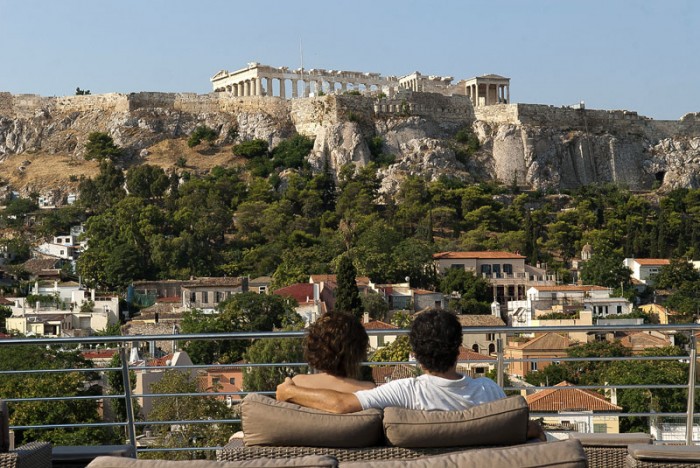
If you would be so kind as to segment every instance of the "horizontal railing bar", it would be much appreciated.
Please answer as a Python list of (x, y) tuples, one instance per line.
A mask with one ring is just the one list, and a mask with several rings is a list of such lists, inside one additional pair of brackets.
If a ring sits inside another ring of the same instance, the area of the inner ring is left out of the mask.
[[(301, 338), (305, 336), (306, 331), (271, 331), (269, 332), (231, 332), (196, 334), (142, 335), (118, 336), (62, 337), (40, 338), (20, 338), (9, 340), (0, 340), (0, 346), (38, 344), (43, 345), (93, 343), (101, 344), (114, 343), (134, 343), (150, 341), (241, 340), (273, 338)], [(696, 332), (700, 331), (700, 324), (684, 324), (650, 325), (581, 325), (559, 326), (554, 327), (546, 326), (512, 327), (462, 327), (463, 334), (477, 334), (492, 333), (510, 335), (551, 332), (598, 332), (603, 333), (622, 330), (633, 331), (667, 331), (671, 332), (690, 331)], [(409, 333), (409, 329), (387, 329), (383, 330), (367, 330), (368, 335), (374, 336), (397, 335), (404, 335)]]
[(229, 418), (227, 419), (214, 419), (192, 420), (161, 420), (137, 421), (134, 423), (138, 426), (168, 425), (179, 425), (190, 424), (194, 425), (205, 424), (232, 424), (241, 422), (241, 418)]
[(26, 430), (27, 429), (47, 429), (68, 428), (91, 427), (122, 427), (126, 425), (126, 422), (108, 422), (106, 423), (83, 423), (63, 424), (41, 425), (21, 425), (13, 426), (15, 425), (8, 426), (12, 429)]
[(88, 368), (53, 369), (45, 369), (23, 370), (0, 370), (0, 375), (9, 374), (7, 375), (18, 374), (47, 373), (48, 374), (55, 373), (78, 372), (97, 372), (99, 373), (109, 371), (120, 371), (121, 368)]
[(58, 401), (81, 400), (94, 400), (125, 399), (125, 394), (117, 394), (109, 395), (94, 395), (72, 396), (44, 397), (11, 398), (3, 398), (3, 401), (10, 403), (13, 402), (24, 402), (47, 401)]

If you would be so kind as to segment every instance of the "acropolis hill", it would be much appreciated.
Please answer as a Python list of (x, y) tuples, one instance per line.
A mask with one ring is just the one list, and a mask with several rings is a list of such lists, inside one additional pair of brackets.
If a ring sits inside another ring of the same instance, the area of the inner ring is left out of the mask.
[[(47, 193), (73, 190), (80, 175), (94, 175), (97, 162), (83, 160), (84, 145), (90, 132), (106, 132), (131, 155), (124, 165), (148, 163), (175, 170), (175, 160), (185, 156), (188, 170), (205, 171), (215, 165), (238, 164), (230, 151), (230, 144), (253, 138), (265, 139), (272, 147), (297, 132), (316, 138), (309, 162), (319, 171), (327, 160), (334, 171), (350, 161), (361, 166), (372, 160), (367, 141), (380, 136), (384, 153), (395, 155), (395, 163), (380, 169), (384, 191), (393, 192), (406, 174), (420, 174), (431, 179), (447, 174), (469, 181), (496, 179), (525, 187), (563, 189), (598, 182), (615, 182), (636, 190), (682, 187), (700, 187), (700, 113), (691, 113), (676, 121), (657, 121), (623, 109), (613, 111), (516, 103), (510, 91), (510, 79), (493, 74), (455, 82), (451, 77), (427, 76), (417, 72), (401, 77), (386, 77), (373, 73), (277, 68), (253, 63), (235, 72), (221, 71), (211, 78), (214, 93), (203, 94), (151, 92), (53, 97), (0, 93), (0, 165), (4, 190)], [(218, 130), (217, 146), (203, 154), (187, 147), (186, 138), (200, 124)], [(480, 148), (469, 160), (460, 162), (455, 156), (455, 134), (462, 128), (470, 128), (480, 141)]]

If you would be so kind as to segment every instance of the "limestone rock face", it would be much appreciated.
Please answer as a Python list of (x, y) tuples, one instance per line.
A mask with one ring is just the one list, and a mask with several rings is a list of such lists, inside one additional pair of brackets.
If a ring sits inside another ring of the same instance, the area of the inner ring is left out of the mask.
[(316, 136), (313, 149), (309, 159), (312, 168), (318, 171), (322, 170), (327, 162), (330, 170), (336, 173), (346, 164), (351, 163), (361, 166), (368, 164), (370, 160), (370, 151), (357, 122), (343, 122), (322, 127)]

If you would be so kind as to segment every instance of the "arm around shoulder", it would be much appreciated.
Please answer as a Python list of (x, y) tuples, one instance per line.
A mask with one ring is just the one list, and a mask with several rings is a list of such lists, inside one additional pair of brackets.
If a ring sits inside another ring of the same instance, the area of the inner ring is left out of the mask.
[(344, 393), (326, 389), (316, 389), (296, 386), (292, 380), (288, 378), (281, 384), (277, 386), (276, 397), (279, 401), (286, 401), (298, 404), (302, 406), (313, 408), (334, 413), (349, 413), (361, 411), (362, 407), (359, 401), (355, 395), (351, 393)]

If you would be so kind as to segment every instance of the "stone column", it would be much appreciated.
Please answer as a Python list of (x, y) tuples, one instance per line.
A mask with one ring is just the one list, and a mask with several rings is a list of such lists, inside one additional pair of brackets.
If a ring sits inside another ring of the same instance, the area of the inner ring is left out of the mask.
[(509, 105), (510, 104), (510, 100), (509, 85), (506, 85), (506, 101)]
[(245, 84), (244, 96), (249, 97), (251, 94), (251, 81), (246, 79)]
[(311, 83), (310, 81), (304, 80), (303, 83), (303, 88), (304, 90), (303, 97), (309, 97), (310, 93)]
[(348, 83), (344, 81), (342, 82), (341, 83), (341, 90), (342, 92), (346, 92), (347, 91), (347, 87)]
[(255, 95), (258, 96), (262, 96), (262, 77), (257, 77), (255, 80), (256, 87), (255, 88)]
[(274, 96), (273, 81), (274, 80), (270, 77), (267, 77), (266, 80), (267, 88), (266, 90), (267, 96), (271, 96), (270, 97)]
[(298, 97), (298, 80), (296, 79), (291, 79), (292, 87), (292, 98), (294, 98)]
[(279, 91), (281, 99), (286, 99), (285, 79), (281, 78), (279, 78), (279, 87), (280, 91)]
[(333, 81), (328, 81), (329, 89), (329, 94), (333, 94), (335, 91), (335, 82)]

